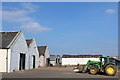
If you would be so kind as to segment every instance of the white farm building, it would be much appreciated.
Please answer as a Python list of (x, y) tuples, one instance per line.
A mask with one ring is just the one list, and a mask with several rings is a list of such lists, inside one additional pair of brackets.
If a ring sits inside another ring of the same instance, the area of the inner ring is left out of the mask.
[(39, 54), (36, 43), (35, 39), (27, 39), (26, 41), (27, 43), (29, 56), (29, 69), (38, 68), (39, 64)]
[(88, 60), (99, 61), (99, 57), (103, 55), (63, 55), (62, 58), (62, 66), (73, 65), (78, 65), (76, 64), (85, 65), (86, 64)]
[(51, 65), (50, 64), (50, 53), (48, 47), (49, 46), (36, 46), (38, 47), (39, 57), (39, 67), (43, 67)]
[(51, 66), (59, 66), (61, 63), (61, 59), (60, 55), (50, 55), (50, 62)]
[[(33, 39), (33, 43), (32, 41), (29, 46), (27, 44), (24, 36), (22, 31), (17, 31), (19, 32), (0, 32), (0, 41), (1, 39), (0, 44), (0, 72), (11, 72), (21, 70), (26, 70), (34, 68), (35, 67), (36, 69), (38, 65), (38, 61), (36, 60), (38, 56), (37, 47), (34, 40)], [(31, 51), (33, 52), (28, 52)], [(34, 62), (36, 63), (33, 63)]]

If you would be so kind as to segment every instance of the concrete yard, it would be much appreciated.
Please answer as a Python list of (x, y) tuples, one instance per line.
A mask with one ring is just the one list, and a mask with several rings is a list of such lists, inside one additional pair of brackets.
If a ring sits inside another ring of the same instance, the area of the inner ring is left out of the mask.
[(100, 74), (94, 75), (93, 75), (86, 73), (75, 73), (73, 72), (73, 68), (71, 67), (65, 67), (67, 68), (63, 67), (43, 67), (45, 68), (40, 68), (29, 70), (23, 71), (19, 71), (8, 73), (3, 73), (2, 76), (4, 78), (118, 78), (118, 73), (114, 76), (108, 76)]

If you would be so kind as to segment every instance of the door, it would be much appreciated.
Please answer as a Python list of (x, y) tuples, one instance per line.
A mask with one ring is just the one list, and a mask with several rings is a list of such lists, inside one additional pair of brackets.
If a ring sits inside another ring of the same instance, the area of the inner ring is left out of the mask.
[(47, 58), (46, 61), (46, 66), (50, 66), (50, 58)]
[(20, 53), (20, 59), (19, 66), (19, 70), (25, 70), (25, 56), (27, 55)]
[(33, 68), (35, 68), (35, 55), (33, 55)]

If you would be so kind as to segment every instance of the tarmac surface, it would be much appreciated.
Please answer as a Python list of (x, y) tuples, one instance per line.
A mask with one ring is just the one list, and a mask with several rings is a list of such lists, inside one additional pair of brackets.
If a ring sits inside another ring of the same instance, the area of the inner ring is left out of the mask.
[(118, 71), (117, 74), (114, 76), (109, 76), (101, 74), (93, 75), (92, 75), (88, 73), (77, 73), (73, 72), (73, 67), (45, 67), (43, 68), (39, 68), (30, 70), (20, 71), (13, 72), (9, 73), (4, 73), (2, 74), (2, 78), (118, 78)]

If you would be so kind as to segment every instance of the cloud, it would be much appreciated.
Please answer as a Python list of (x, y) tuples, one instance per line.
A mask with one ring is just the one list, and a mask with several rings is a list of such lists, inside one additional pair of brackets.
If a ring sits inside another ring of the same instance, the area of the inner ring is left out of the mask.
[(38, 23), (36, 22), (30, 22), (32, 23), (25, 24), (20, 27), (28, 31), (32, 32), (36, 32), (49, 31), (53, 29), (45, 27), (44, 27)]
[(111, 14), (115, 13), (115, 10), (113, 9), (106, 9), (105, 12), (109, 14)]
[(12, 10), (12, 7), (7, 7), (7, 11), (6, 9), (3, 9), (2, 13), (2, 17), (3, 21), (13, 23), (17, 23), (21, 25), (21, 27), (19, 27), (27, 31), (34, 32), (48, 31), (52, 29), (50, 28), (48, 28), (41, 25), (30, 16), (28, 15), (30, 14), (34, 14), (37, 10), (39, 7), (35, 5), (34, 5), (31, 3), (23, 3), (18, 6), (21, 8), (13, 8)]
[(35, 10), (39, 8), (39, 7), (35, 5), (34, 5), (31, 3), (22, 3), (21, 6), (25, 9), (30, 11), (31, 12), (37, 11)]
[[(22, 3), (22, 5), (21, 3), (19, 7), (22, 7), (20, 9), (18, 8), (14, 8), (12, 9), (11, 7), (7, 7), (7, 10), (3, 10), (2, 12), (3, 20), (9, 22), (14, 22), (12, 23), (19, 22), (23, 22), (21, 23), (25, 22), (24, 23), (32, 21), (33, 19), (30, 17), (28, 15), (35, 12), (36, 11), (38, 7), (34, 5), (31, 3)], [(4, 7), (4, 6), (3, 5), (3, 7)]]
[(14, 23), (19, 22), (17, 23), (22, 23), (30, 21), (32, 21), (32, 18), (27, 16), (28, 12), (27, 12), (24, 10), (17, 10), (15, 11), (2, 11), (3, 21), (11, 22)]

